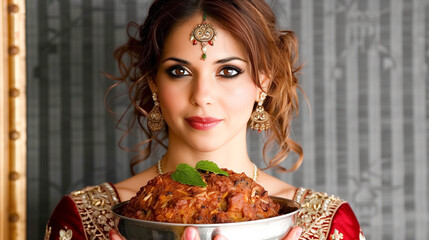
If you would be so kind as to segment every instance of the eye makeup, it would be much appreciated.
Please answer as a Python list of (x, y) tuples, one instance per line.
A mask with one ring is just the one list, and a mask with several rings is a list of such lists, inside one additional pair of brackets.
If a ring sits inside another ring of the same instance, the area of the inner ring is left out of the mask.
[(224, 78), (233, 78), (237, 77), (245, 71), (236, 66), (232, 65), (225, 65), (227, 66), (222, 66), (222, 67), (218, 74), (217, 75)]
[(191, 74), (189, 70), (185, 67), (180, 65), (175, 65), (166, 69), (166, 72), (170, 77), (175, 78), (180, 78), (188, 76), (191, 76)]

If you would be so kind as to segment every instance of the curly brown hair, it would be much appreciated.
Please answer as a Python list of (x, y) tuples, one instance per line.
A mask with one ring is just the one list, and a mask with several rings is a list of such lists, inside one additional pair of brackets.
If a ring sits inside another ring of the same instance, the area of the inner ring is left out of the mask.
[[(137, 144), (136, 149), (144, 148), (131, 161), (131, 168), (132, 174), (135, 165), (149, 157), (152, 151), (152, 145), (154, 141), (164, 146), (163, 141), (167, 136), (167, 131), (162, 135), (157, 135), (146, 128), (144, 123), (147, 119), (148, 113), (153, 107), (149, 82), (155, 80), (164, 43), (170, 31), (176, 24), (197, 13), (205, 12), (208, 17), (234, 36), (239, 42), (243, 43), (249, 58), (252, 78), (255, 84), (268, 94), (263, 106), (272, 118), (272, 127), (266, 132), (267, 140), (263, 149), (263, 157), (268, 169), (275, 166), (284, 171), (294, 171), (300, 166), (303, 158), (303, 152), (301, 146), (290, 138), (290, 122), (298, 113), (298, 97), (297, 90), (301, 90), (296, 76), (300, 69), (298, 65), (298, 44), (294, 32), (277, 30), (276, 18), (270, 7), (262, 0), (155, 0), (150, 8), (145, 22), (141, 25), (134, 22), (129, 23), (127, 30), (128, 42), (114, 50), (114, 56), (118, 64), (120, 77), (108, 76), (117, 81), (107, 92), (123, 82), (128, 88), (128, 93), (131, 103), (128, 110), (133, 110), (133, 118), (120, 141), (120, 145), (125, 136), (137, 125), (147, 135), (147, 139)], [(297, 153), (299, 157), (291, 168), (286, 169), (278, 165), (286, 158), (291, 151)], [(259, 77), (260, 73), (270, 78), (267, 88), (263, 90)], [(267, 154), (274, 145), (275, 142), (279, 151), (269, 160)], [(117, 123), (123, 120), (124, 113)]]

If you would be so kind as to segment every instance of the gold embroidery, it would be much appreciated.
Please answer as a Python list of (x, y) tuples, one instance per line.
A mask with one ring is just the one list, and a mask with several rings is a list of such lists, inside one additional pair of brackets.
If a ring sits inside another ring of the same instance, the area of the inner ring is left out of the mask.
[(114, 225), (114, 219), (110, 208), (119, 201), (115, 191), (111, 185), (107, 183), (96, 186), (88, 187), (82, 190), (73, 192), (69, 195), (75, 203), (82, 220), (83, 226), (88, 239), (109, 239), (109, 232)]
[(72, 230), (68, 229), (69, 230), (65, 230), (61, 229), (59, 235), (59, 240), (71, 240), (72, 238)]
[(333, 240), (340, 240), (344, 238), (342, 233), (341, 233), (336, 229), (335, 228), (333, 235), (332, 233), (330, 239)]
[(49, 240), (51, 233), (52, 229), (53, 228), (47, 225), (45, 231), (45, 235), (44, 240)]
[(303, 232), (300, 239), (313, 239), (326, 240), (330, 226), (331, 219), (337, 208), (344, 202), (338, 198), (333, 196), (329, 196), (325, 193), (319, 192), (315, 192), (303, 188), (299, 188), (295, 197), (295, 201), (301, 203), (301, 209), (297, 215), (296, 224), (303, 228)]

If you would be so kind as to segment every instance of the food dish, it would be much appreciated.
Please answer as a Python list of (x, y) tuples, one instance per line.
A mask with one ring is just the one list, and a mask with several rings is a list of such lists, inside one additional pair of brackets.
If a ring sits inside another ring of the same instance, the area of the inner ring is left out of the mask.
[(211, 239), (216, 235), (220, 234), (230, 239), (266, 239), (273, 240), (282, 239), (295, 224), (295, 215), (301, 207), (298, 203), (287, 199), (276, 197), (270, 197), (263, 187), (243, 173), (239, 174), (227, 169), (219, 169), (213, 162), (203, 161), (198, 163), (195, 168), (185, 164), (177, 166), (176, 171), (158, 175), (139, 190), (135, 196), (128, 201), (117, 204), (112, 209), (116, 219), (115, 224), (121, 235), (128, 240), (139, 239), (180, 239), (185, 228), (189, 226), (196, 227), (202, 240)]
[(273, 202), (264, 188), (243, 173), (236, 173), (230, 170), (224, 169), (228, 176), (205, 171), (198, 172), (207, 186), (203, 187), (190, 185), (181, 183), (172, 179), (172, 172), (159, 175), (150, 181), (132, 198), (124, 210), (123, 215), (127, 217), (145, 220), (162, 222), (190, 224), (205, 224), (238, 222), (255, 220), (278, 216), (280, 208), (280, 204)]

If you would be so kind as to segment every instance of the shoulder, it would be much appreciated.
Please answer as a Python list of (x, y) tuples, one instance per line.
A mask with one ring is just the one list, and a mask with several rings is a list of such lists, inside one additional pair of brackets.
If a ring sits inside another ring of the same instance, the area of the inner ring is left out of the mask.
[(269, 195), (291, 199), (293, 198), (297, 190), (297, 188), (273, 176), (266, 173), (262, 172), (257, 182), (258, 183), (263, 186), (266, 191), (268, 191)]
[(123, 201), (125, 201), (131, 199), (139, 191), (141, 187), (146, 185), (148, 181), (149, 181), (158, 175), (157, 171), (155, 166), (152, 166), (144, 171), (127, 179), (126, 179), (121, 182), (115, 184), (115, 188), (118, 194), (119, 198)]
[(115, 189), (110, 183), (104, 183), (99, 185), (87, 187), (81, 190), (72, 192), (68, 195), (64, 196), (59, 203), (51, 216), (46, 229), (45, 239), (92, 239), (97, 238), (104, 239), (108, 239), (108, 233), (114, 225), (113, 215), (110, 209), (113, 205), (119, 202), (119, 198)]
[(303, 232), (300, 239), (331, 239), (335, 240), (340, 239), (347, 239), (360, 240), (365, 239), (360, 229), (359, 223), (353, 211), (347, 202), (335, 196), (322, 192), (313, 191), (312, 189), (299, 188), (293, 199), (301, 204), (301, 209), (297, 215), (297, 225), (303, 227)]

